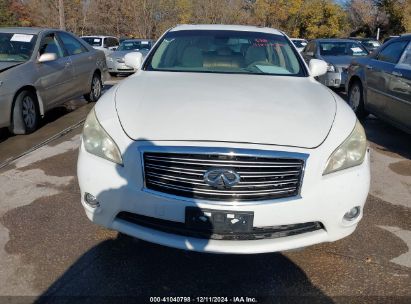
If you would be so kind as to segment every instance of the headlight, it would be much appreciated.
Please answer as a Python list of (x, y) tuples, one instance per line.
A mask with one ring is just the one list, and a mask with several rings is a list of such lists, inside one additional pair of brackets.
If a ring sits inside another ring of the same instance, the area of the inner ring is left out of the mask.
[(124, 58), (118, 58), (116, 59), (118, 63), (125, 63), (125, 62)]
[(357, 121), (354, 129), (346, 140), (333, 152), (329, 158), (325, 169), (323, 175), (327, 174), (359, 165), (363, 162), (365, 155), (367, 147), (366, 135), (364, 129), (358, 120)]
[(335, 66), (331, 64), (328, 63), (327, 66), (327, 72), (335, 72), (336, 70)]
[(101, 157), (121, 165), (123, 164), (121, 154), (117, 146), (113, 140), (102, 127), (98, 121), (94, 109), (88, 115), (84, 125), (83, 136), (83, 140), (86, 151), (97, 156)]
[(113, 58), (112, 57), (108, 57), (108, 61), (113, 62)]

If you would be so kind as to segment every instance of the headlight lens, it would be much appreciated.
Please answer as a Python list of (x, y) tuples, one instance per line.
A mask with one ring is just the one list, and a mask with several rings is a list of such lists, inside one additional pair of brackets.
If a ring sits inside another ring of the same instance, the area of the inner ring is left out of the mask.
[(367, 147), (366, 135), (364, 129), (358, 120), (357, 121), (354, 129), (346, 140), (333, 152), (329, 158), (325, 169), (323, 175), (327, 174), (359, 165), (363, 162), (365, 155)]
[(88, 115), (84, 125), (83, 136), (83, 140), (86, 151), (97, 156), (101, 157), (121, 165), (123, 164), (121, 154), (117, 146), (113, 140), (102, 127), (98, 121), (94, 109)]
[(328, 63), (327, 66), (327, 72), (335, 72), (336, 70), (336, 69), (333, 65)]
[(118, 63), (125, 63), (125, 62), (124, 58), (118, 58), (116, 59)]

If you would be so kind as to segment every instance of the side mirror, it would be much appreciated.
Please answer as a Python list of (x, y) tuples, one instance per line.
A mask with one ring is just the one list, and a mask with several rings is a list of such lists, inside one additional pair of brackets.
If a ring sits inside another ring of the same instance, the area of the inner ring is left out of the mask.
[(57, 59), (57, 55), (54, 53), (45, 53), (43, 54), (39, 57), (38, 62), (41, 63), (53, 61)]
[(315, 77), (323, 75), (327, 73), (327, 68), (328, 66), (326, 62), (322, 60), (316, 59), (311, 59), (309, 62), (309, 67), (311, 74), (311, 76)]
[(140, 69), (143, 61), (143, 55), (139, 52), (130, 52), (125, 55), (125, 65), (135, 69)]

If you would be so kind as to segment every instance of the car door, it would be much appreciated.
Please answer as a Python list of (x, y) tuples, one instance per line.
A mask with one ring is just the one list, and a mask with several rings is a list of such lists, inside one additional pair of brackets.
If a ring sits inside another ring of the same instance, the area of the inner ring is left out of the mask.
[(73, 68), (69, 57), (65, 56), (64, 49), (54, 32), (45, 35), (41, 40), (39, 50), (38, 56), (47, 53), (56, 53), (57, 59), (52, 61), (44, 62), (35, 64), (37, 77), (36, 85), (42, 98), (45, 108), (47, 109), (51, 107), (55, 104), (70, 97), (71, 93), (69, 88), (73, 78)]
[(392, 121), (404, 128), (411, 131), (411, 42), (408, 42), (408, 45), (405, 49), (398, 63), (393, 70), (389, 87), (389, 93), (391, 97), (390, 104), (390, 110), (387, 114)]
[(367, 101), (367, 108), (372, 112), (377, 113), (383, 116), (387, 116), (390, 110), (391, 98), (389, 87), (393, 72), (407, 43), (403, 41), (393, 41), (384, 47), (374, 56), (373, 55), (365, 66), (366, 87)]
[(96, 68), (96, 59), (94, 53), (85, 48), (80, 41), (73, 36), (65, 32), (59, 32), (57, 34), (61, 41), (66, 51), (66, 53), (70, 58), (73, 68), (73, 80), (71, 84), (72, 96), (77, 96), (82, 95), (86, 93), (90, 90), (90, 85), (91, 77), (93, 73)]

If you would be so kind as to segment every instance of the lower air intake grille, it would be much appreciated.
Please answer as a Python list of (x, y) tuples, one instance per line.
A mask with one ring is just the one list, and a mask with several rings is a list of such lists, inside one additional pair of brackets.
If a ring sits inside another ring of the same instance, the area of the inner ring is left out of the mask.
[(204, 239), (227, 240), (248, 240), (271, 239), (291, 236), (311, 232), (322, 229), (324, 228), (321, 222), (313, 222), (285, 225), (265, 227), (254, 227), (251, 232), (241, 232), (221, 234), (215, 233), (211, 230), (206, 231), (204, 230), (198, 230), (188, 229), (184, 223), (169, 221), (135, 214), (128, 212), (120, 212), (117, 216), (117, 218), (137, 225), (149, 228), (168, 233), (190, 237)]

